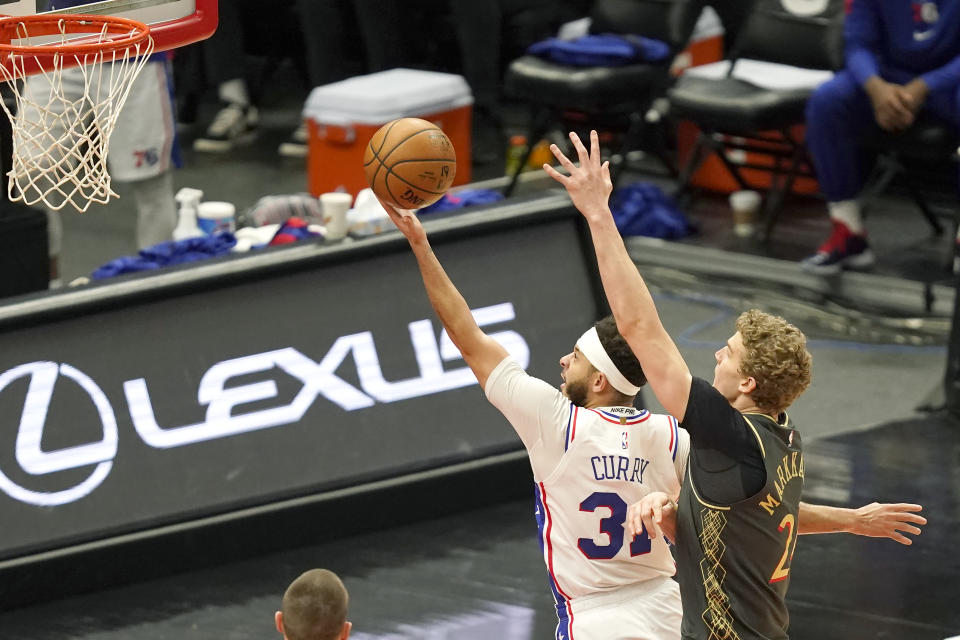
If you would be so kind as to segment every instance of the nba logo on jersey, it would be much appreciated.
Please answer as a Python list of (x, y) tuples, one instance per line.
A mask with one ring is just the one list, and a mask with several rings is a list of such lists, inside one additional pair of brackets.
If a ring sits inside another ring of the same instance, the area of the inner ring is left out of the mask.
[(621, 440), (621, 445), (622, 449), (628, 449), (628, 432), (623, 430)]

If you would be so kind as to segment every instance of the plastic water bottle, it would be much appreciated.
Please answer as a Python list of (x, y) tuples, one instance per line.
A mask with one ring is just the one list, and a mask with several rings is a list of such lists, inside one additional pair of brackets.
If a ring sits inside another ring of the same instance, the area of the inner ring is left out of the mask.
[(197, 221), (197, 212), (203, 192), (198, 189), (183, 187), (175, 195), (175, 199), (179, 205), (178, 223), (173, 232), (172, 237), (176, 241), (203, 236), (204, 232), (199, 227)]
[(505, 175), (511, 176), (519, 170), (522, 161), (527, 149), (527, 140), (525, 136), (521, 135), (515, 135), (510, 137), (509, 144), (506, 155), (505, 170)]

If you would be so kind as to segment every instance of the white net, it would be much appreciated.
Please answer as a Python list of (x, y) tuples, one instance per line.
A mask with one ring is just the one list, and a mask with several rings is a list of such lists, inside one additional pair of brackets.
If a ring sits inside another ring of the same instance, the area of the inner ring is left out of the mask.
[[(110, 137), (133, 83), (153, 51), (153, 42), (150, 37), (115, 48), (116, 33), (107, 33), (107, 25), (84, 41), (106, 45), (103, 49), (82, 53), (46, 53), (53, 46), (73, 45), (77, 27), (62, 19), (58, 34), (44, 38), (34, 54), (27, 48), (9, 54), (5, 65), (0, 65), (0, 73), (15, 98), (15, 112), (2, 100), (2, 107), (12, 122), (12, 168), (9, 174), (8, 195), (11, 201), (22, 201), (28, 205), (41, 204), (56, 211), (69, 205), (82, 213), (94, 202), (106, 204), (115, 194), (107, 167)], [(17, 34), (25, 40), (31, 37), (25, 23)]]

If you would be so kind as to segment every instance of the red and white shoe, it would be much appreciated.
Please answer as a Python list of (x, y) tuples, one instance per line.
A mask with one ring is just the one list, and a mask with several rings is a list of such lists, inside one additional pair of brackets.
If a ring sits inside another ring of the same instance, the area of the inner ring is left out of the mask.
[(821, 246), (815, 254), (801, 261), (801, 268), (806, 272), (821, 275), (834, 275), (845, 269), (865, 269), (871, 267), (875, 264), (875, 257), (868, 244), (865, 235), (859, 235), (851, 233), (848, 227), (842, 223), (834, 221), (831, 235)]

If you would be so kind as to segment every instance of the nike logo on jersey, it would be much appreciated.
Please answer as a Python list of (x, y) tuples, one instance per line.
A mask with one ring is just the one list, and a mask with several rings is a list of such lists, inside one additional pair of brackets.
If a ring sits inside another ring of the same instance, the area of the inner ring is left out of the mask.
[(643, 474), (650, 461), (640, 458), (631, 458), (622, 456), (607, 455), (603, 456), (592, 456), (590, 460), (594, 477), (597, 481), (610, 480), (622, 480), (632, 482), (643, 483)]

